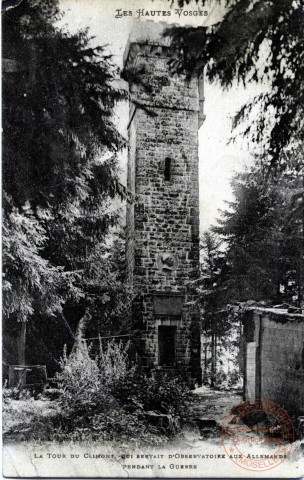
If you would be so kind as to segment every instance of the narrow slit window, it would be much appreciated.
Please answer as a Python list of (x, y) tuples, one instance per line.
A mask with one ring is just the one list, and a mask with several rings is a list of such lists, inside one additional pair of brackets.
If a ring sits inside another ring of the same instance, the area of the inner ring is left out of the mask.
[(164, 177), (165, 181), (171, 181), (171, 160), (170, 158), (166, 158), (165, 160), (165, 164)]

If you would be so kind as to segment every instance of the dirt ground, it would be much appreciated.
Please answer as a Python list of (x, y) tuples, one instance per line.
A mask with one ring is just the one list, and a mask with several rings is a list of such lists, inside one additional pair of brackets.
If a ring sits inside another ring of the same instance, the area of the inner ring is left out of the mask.
[[(178, 437), (178, 441), (181, 441), (184, 436), (188, 437), (190, 431), (192, 437), (197, 440), (202, 436), (200, 430), (203, 426), (204, 421), (209, 420), (213, 420), (218, 428), (212, 429), (208, 432), (204, 431), (203, 436), (214, 437), (218, 436), (218, 431), (221, 426), (224, 419), (232, 407), (236, 405), (242, 401), (242, 397), (234, 392), (216, 390), (203, 386), (192, 391), (188, 402), (187, 425)], [(9, 403), (9, 408), (4, 408), (3, 427), (3, 432), (5, 436), (7, 432), (14, 432), (11, 438), (13, 440), (15, 434), (18, 439), (18, 426), (25, 426), (27, 423), (30, 429), (33, 413), (43, 416), (48, 416), (56, 414), (56, 401), (45, 400), (35, 400), (31, 398), (26, 400), (15, 400), (11, 399)]]
[(212, 389), (209, 387), (204, 386), (196, 388), (192, 393), (189, 405), (189, 415), (195, 417), (200, 417), (208, 419), (214, 419), (217, 423), (221, 424), (225, 417), (228, 415), (231, 408), (243, 401), (242, 396), (237, 392), (233, 391), (225, 391)]
[[(242, 401), (242, 397), (236, 392), (219, 391), (205, 387), (201, 387), (192, 392), (188, 404), (188, 421), (182, 432), (175, 438), (166, 444), (153, 447), (141, 447), (140, 445), (114, 442), (75, 442), (71, 441), (62, 443), (41, 441), (35, 442), (6, 441), (4, 445), (4, 473), (8, 476), (43, 476), (80, 477), (87, 476), (96, 477), (105, 476), (115, 478), (119, 477), (156, 478), (164, 477), (179, 478), (215, 477), (243, 477), (246, 471), (226, 457), (221, 437), (221, 428), (224, 418), (228, 415), (231, 408)], [(304, 470), (304, 443), (298, 441), (294, 444), (292, 454), (285, 463), (268, 472), (268, 477), (289, 476), (300, 477)], [(6, 421), (18, 432), (18, 421), (24, 421), (26, 416), (30, 417), (30, 412), (38, 408), (50, 415), (53, 406), (51, 401), (47, 405), (42, 402), (31, 399), (30, 403), (14, 401)], [(268, 453), (264, 446), (253, 447), (254, 453)], [(262, 472), (246, 472), (247, 477), (260, 477)], [(23, 411), (21, 415), (20, 405)]]

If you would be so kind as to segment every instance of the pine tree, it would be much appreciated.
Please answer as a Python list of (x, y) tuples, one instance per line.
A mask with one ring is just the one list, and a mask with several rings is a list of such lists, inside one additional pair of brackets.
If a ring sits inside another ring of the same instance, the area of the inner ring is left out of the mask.
[(229, 208), (221, 213), (218, 226), (214, 229), (225, 241), (227, 245), (226, 255), (227, 267), (227, 273), (225, 281), (227, 288), (228, 302), (241, 302), (251, 300), (267, 302), (271, 304), (286, 302), (301, 304), (302, 299), (303, 267), (303, 205), (302, 201), (303, 183), (303, 167), (291, 168), (295, 160), (289, 159), (290, 167), (283, 172), (280, 178), (274, 179), (266, 175), (261, 167), (254, 167), (249, 172), (238, 174), (234, 177), (232, 184), (235, 200), (228, 203)]
[(232, 182), (232, 186), (235, 200), (229, 203), (229, 209), (221, 212), (221, 217), (215, 230), (219, 234), (224, 237), (227, 244), (227, 251), (226, 255), (229, 272), (226, 281), (230, 302), (252, 300), (279, 301), (279, 246), (282, 235), (278, 223), (278, 213), (276, 207), (278, 203), (278, 193), (268, 189), (262, 179), (262, 175), (256, 172), (250, 172), (243, 174), (237, 174)]
[[(241, 124), (244, 126), (243, 133), (249, 135), (252, 141), (265, 149), (263, 163), (273, 172), (284, 169), (291, 149), (296, 150), (303, 140), (304, 97), (303, 93), (304, 61), (304, 6), (302, 0), (226, 0), (226, 13), (221, 21), (210, 27), (189, 28), (177, 27), (168, 29), (168, 34), (173, 35), (173, 47), (177, 53), (172, 61), (173, 71), (187, 71), (189, 75), (199, 75), (204, 72), (210, 81), (217, 81), (225, 88), (230, 88), (235, 81), (247, 85), (252, 82), (267, 82), (270, 86), (269, 91), (261, 94), (244, 105), (234, 119), (234, 126)], [(177, 0), (181, 6), (188, 0)], [(255, 114), (259, 106), (259, 116)], [(206, 4), (205, 0), (197, 3)]]
[[(65, 319), (73, 328), (83, 310), (92, 309), (96, 312), (96, 303), (112, 306), (107, 311), (114, 311), (118, 301), (110, 301), (109, 293), (121, 289), (119, 274), (115, 272), (106, 239), (111, 229), (119, 221), (120, 211), (110, 203), (117, 197), (125, 198), (126, 193), (118, 179), (117, 153), (126, 143), (113, 124), (113, 110), (117, 102), (125, 98), (125, 92), (115, 89), (112, 82), (117, 72), (103, 46), (92, 48), (88, 29), (72, 34), (57, 26), (61, 15), (57, 0), (25, 0), (16, 7), (3, 13), (3, 173), (4, 193), (3, 234), (4, 252), (5, 324), (8, 328), (16, 322), (29, 322), (33, 326), (49, 317)], [(93, 284), (99, 287), (93, 296), (91, 292)]]
[(260, 302), (267, 306), (284, 303), (301, 306), (303, 299), (303, 247), (303, 205), (302, 201), (303, 179), (303, 164), (297, 162), (298, 158), (290, 158), (289, 166), (277, 181), (266, 175), (261, 167), (256, 167), (245, 173), (237, 174), (232, 181), (234, 201), (228, 203), (228, 209), (222, 212), (216, 227), (205, 233), (202, 239), (201, 275), (199, 292), (201, 297), (202, 329), (205, 339), (203, 345), (205, 381), (209, 380), (213, 387), (220, 381), (220, 353), (224, 348), (226, 359), (229, 352), (234, 364), (235, 374), (239, 375), (241, 364), (241, 326), (238, 310), (240, 304), (250, 301)]
[[(211, 386), (215, 386), (216, 382), (217, 366), (217, 357), (218, 349), (222, 337), (228, 335), (231, 325), (227, 322), (226, 307), (226, 294), (223, 279), (225, 275), (225, 254), (221, 247), (221, 242), (217, 236), (210, 231), (206, 231), (203, 235), (201, 242), (201, 270), (199, 290), (201, 304), (202, 326), (203, 335), (207, 338), (204, 344), (204, 381), (207, 381), (208, 372), (210, 372), (210, 380)], [(209, 350), (211, 353), (211, 364), (209, 367)]]

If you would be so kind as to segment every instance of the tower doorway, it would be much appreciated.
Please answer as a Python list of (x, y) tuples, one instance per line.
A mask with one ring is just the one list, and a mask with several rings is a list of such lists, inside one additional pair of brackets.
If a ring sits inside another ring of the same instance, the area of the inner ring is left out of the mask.
[(159, 366), (168, 367), (174, 367), (176, 364), (176, 330), (177, 330), (176, 326), (158, 326), (158, 336), (159, 358)]

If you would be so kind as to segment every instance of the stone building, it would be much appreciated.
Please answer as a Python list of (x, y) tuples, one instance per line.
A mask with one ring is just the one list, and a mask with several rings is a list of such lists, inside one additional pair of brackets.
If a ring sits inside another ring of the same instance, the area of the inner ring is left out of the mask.
[(169, 38), (161, 36), (168, 24), (149, 22), (137, 23), (130, 36), (124, 57), (125, 78), (129, 79), (130, 96), (128, 186), (134, 197), (134, 202), (127, 207), (127, 258), (129, 278), (133, 288), (133, 317), (144, 344), (142, 359), (145, 364), (170, 369), (187, 369), (200, 383), (201, 379), (200, 352), (200, 324), (198, 298), (192, 285), (199, 275), (199, 188), (198, 165), (198, 130), (203, 121), (203, 80), (194, 78), (189, 81), (182, 75), (171, 75), (168, 62), (172, 56)]
[(287, 410), (289, 414), (304, 414), (304, 315), (299, 313), (289, 313), (287, 309), (252, 307), (246, 314), (243, 321), (244, 326), (245, 346), (244, 399), (267, 399), (273, 401)]

